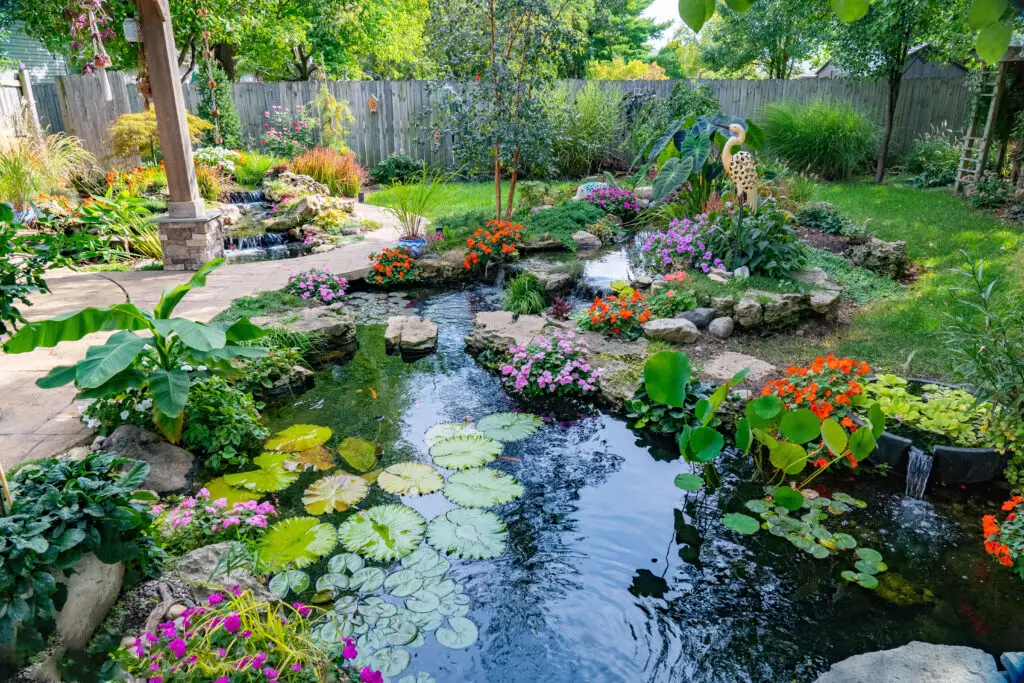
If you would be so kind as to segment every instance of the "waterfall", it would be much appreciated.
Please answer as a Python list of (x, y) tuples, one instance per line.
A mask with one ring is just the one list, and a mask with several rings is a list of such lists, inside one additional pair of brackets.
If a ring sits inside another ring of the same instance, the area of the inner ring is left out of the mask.
[(933, 466), (933, 457), (915, 446), (911, 446), (909, 451), (905, 494), (909, 497), (916, 498), (923, 498), (928, 479)]
[(226, 192), (222, 195), (226, 203), (235, 204), (246, 204), (261, 203), (266, 201), (263, 190), (255, 190), (253, 191), (238, 191)]
[(494, 285), (499, 290), (503, 290), (504, 288), (506, 277), (506, 273), (505, 269), (502, 264), (498, 264)]
[(287, 234), (283, 233), (265, 233), (251, 236), (228, 236), (224, 238), (224, 249), (229, 250), (266, 249), (271, 247), (283, 245), (288, 241)]

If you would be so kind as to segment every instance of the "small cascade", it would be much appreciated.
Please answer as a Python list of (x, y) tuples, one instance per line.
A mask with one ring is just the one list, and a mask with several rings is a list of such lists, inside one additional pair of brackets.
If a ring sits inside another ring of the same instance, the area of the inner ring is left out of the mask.
[(909, 497), (919, 499), (923, 498), (928, 479), (933, 466), (933, 457), (916, 447), (911, 445), (908, 457), (907, 476), (905, 494)]
[(283, 245), (289, 241), (286, 234), (282, 233), (271, 233), (273, 232), (247, 236), (228, 236), (224, 238), (224, 249), (231, 250), (266, 249), (277, 246)]
[(504, 267), (499, 267), (495, 277), (494, 286), (500, 291), (504, 289), (506, 278), (506, 271)]
[(222, 197), (226, 203), (235, 204), (248, 204), (261, 203), (266, 201), (265, 193), (261, 190), (253, 190), (251, 191), (239, 191), (225, 192)]

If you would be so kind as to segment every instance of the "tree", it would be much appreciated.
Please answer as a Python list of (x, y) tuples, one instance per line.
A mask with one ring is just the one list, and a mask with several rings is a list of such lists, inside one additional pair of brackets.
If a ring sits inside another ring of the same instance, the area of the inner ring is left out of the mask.
[(655, 62), (664, 69), (668, 78), (672, 79), (695, 78), (701, 76), (704, 70), (704, 65), (701, 59), (700, 49), (696, 43), (673, 40), (665, 44), (659, 51), (655, 57)]
[(232, 85), (223, 69), (212, 60), (203, 60), (197, 84), (199, 99), (197, 113), (199, 117), (215, 124), (215, 129), (204, 134), (204, 141), (209, 144), (234, 148), (242, 147), (242, 125), (232, 95)]
[(822, 41), (831, 22), (831, 16), (824, 4), (805, 0), (758, 0), (749, 12), (737, 12), (724, 7), (719, 12), (720, 20), (709, 23), (705, 39), (700, 42), (700, 57), (710, 69), (734, 74), (754, 64), (766, 78), (787, 79), (791, 77), (799, 63), (818, 55), (822, 49)]
[(588, 64), (586, 75), (587, 79), (594, 80), (666, 80), (668, 77), (664, 68), (653, 62), (649, 64), (639, 60), (634, 60), (627, 63), (620, 57), (616, 57), (610, 61), (600, 62), (595, 61)]
[(885, 79), (887, 85), (882, 137), (874, 180), (879, 183), (883, 180), (898, 99), (910, 49), (921, 44), (927, 44), (931, 58), (941, 59), (965, 54), (967, 50), (963, 2), (940, 0), (875, 0), (867, 14), (853, 23), (836, 23), (830, 42), (830, 54), (834, 62), (853, 76), (876, 80)]
[(609, 0), (605, 2), (595, 2), (592, 7), (584, 6), (576, 10), (585, 25), (583, 29), (584, 49), (564, 66), (562, 75), (576, 78), (584, 76), (588, 63), (595, 61), (609, 61), (619, 57), (627, 63), (636, 60), (649, 62), (651, 50), (648, 42), (657, 38), (670, 26), (669, 22), (658, 22), (642, 15), (654, 0)]

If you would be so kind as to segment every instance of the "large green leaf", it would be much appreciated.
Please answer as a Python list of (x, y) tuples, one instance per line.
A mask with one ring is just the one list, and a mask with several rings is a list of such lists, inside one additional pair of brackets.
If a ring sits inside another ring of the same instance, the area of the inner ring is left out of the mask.
[(130, 388), (138, 388), (144, 385), (148, 379), (148, 375), (140, 369), (133, 367), (121, 372), (99, 387), (80, 390), (76, 398), (83, 399), (100, 398), (120, 394)]
[(188, 399), (190, 381), (188, 373), (181, 369), (175, 369), (170, 371), (156, 370), (150, 373), (148, 383), (149, 390), (153, 397), (155, 409), (167, 416), (173, 418), (183, 413)]
[(282, 490), (296, 481), (301, 474), (296, 471), (290, 471), (285, 468), (285, 464), (288, 454), (284, 453), (264, 453), (253, 460), (259, 469), (233, 474), (228, 474), (223, 477), (224, 482), (229, 486), (242, 488), (262, 493)]
[(647, 359), (644, 368), (644, 386), (645, 390), (652, 401), (680, 409), (684, 404), (691, 375), (691, 370), (688, 356), (680, 352), (665, 351), (655, 354)]
[(339, 444), (338, 451), (347, 464), (358, 472), (367, 472), (375, 467), (379, 458), (376, 444), (365, 439), (354, 437), (348, 437)]
[(45, 389), (54, 388), (67, 385), (75, 380), (77, 373), (77, 364), (70, 366), (57, 366), (52, 369), (44, 376), (36, 380), (35, 384), (39, 387)]
[(458, 436), (439, 442), (429, 450), (435, 464), (448, 469), (465, 469), (482, 466), (494, 460), (502, 450), (502, 444), (485, 436)]
[(514, 477), (490, 468), (474, 468), (452, 474), (443, 488), (443, 496), (454, 504), (465, 507), (491, 507), (503, 504), (520, 497), (523, 493), (523, 487)]
[(320, 515), (332, 512), (342, 512), (365, 498), (369, 491), (369, 483), (360, 476), (346, 473), (341, 473), (333, 475), (328, 475), (312, 483), (305, 491), (301, 498), (307, 514)]
[(675, 486), (685, 491), (692, 492), (698, 491), (704, 485), (704, 479), (700, 476), (695, 474), (685, 473), (683, 474), (676, 475), (674, 482)]
[(681, 157), (693, 159), (692, 169), (700, 169), (706, 162), (710, 154), (712, 143), (710, 136), (700, 135), (687, 135), (684, 140), (679, 150)]
[(745, 414), (751, 426), (755, 428), (762, 429), (774, 426), (782, 415), (785, 409), (785, 405), (777, 396), (769, 395), (754, 399), (747, 403), (745, 410)]
[(332, 525), (320, 522), (314, 517), (294, 517), (275, 524), (267, 530), (260, 543), (258, 554), (268, 571), (273, 572), (288, 567), (302, 568), (308, 566), (329, 553), (337, 543), (337, 533)]
[(236, 321), (225, 329), (225, 335), (228, 342), (233, 343), (252, 341), (266, 336), (270, 331), (252, 323), (248, 318), (244, 317)]
[(821, 431), (825, 444), (832, 453), (837, 456), (842, 455), (845, 451), (848, 444), (848, 436), (846, 431), (835, 419), (829, 418), (821, 422)]
[(854, 432), (850, 439), (849, 448), (854, 457), (858, 460), (862, 460), (870, 456), (876, 446), (876, 441), (869, 428), (863, 427)]
[(695, 33), (699, 33), (703, 25), (714, 15), (716, 6), (715, 0), (679, 0), (678, 6), (680, 17)]
[(831, 6), (839, 18), (843, 21), (849, 23), (857, 20), (866, 14), (869, 8), (869, 0), (831, 0)]
[(728, 513), (723, 518), (723, 524), (728, 528), (741, 534), (750, 535), (757, 533), (760, 528), (760, 523), (755, 519), (747, 515), (739, 513)]
[(807, 461), (807, 454), (805, 449), (799, 445), (787, 442), (779, 442), (775, 447), (770, 450), (769, 459), (772, 465), (787, 474), (792, 475), (800, 473), (806, 465)]
[(330, 428), (313, 425), (297, 424), (273, 435), (264, 446), (268, 450), (292, 453), (304, 451), (325, 444), (331, 437), (332, 433)]
[(226, 499), (227, 505), (229, 508), (237, 502), (256, 501), (261, 497), (259, 493), (255, 493), (246, 489), (232, 486), (225, 482), (224, 477), (219, 477), (205, 483), (204, 487), (206, 488), (210, 495), (209, 501), (214, 501), (222, 498)]
[(1012, 36), (1013, 30), (1011, 26), (1000, 24), (992, 24), (980, 30), (976, 40), (976, 50), (978, 55), (988, 63), (994, 64), (1000, 61), (1008, 49)]
[(688, 156), (686, 157), (672, 157), (665, 162), (655, 178), (653, 184), (653, 200), (659, 202), (663, 200), (673, 192), (679, 189), (689, 178), (694, 168), (694, 157)]
[(429, 448), (441, 441), (457, 436), (466, 436), (477, 435), (481, 433), (470, 423), (462, 422), (456, 423), (440, 423), (429, 428), (425, 434), (424, 441)]
[(744, 13), (750, 9), (753, 4), (753, 0), (725, 0), (727, 6), (731, 9), (736, 12)]
[(513, 442), (528, 438), (538, 431), (543, 424), (542, 420), (536, 416), (524, 413), (504, 412), (498, 412), (483, 418), (476, 425), (476, 429), (487, 437), (502, 442)]
[(444, 484), (444, 479), (432, 466), (423, 463), (403, 462), (388, 467), (377, 477), (377, 484), (386, 492), (399, 495), (417, 496), (433, 493), (441, 489)]
[(507, 541), (507, 531), (499, 516), (485, 510), (456, 508), (429, 521), (427, 529), (427, 540), (432, 547), (448, 555), (463, 559), (487, 559), (497, 557), (505, 552)]
[(653, 143), (649, 152), (648, 162), (653, 162), (659, 158), (661, 154), (671, 143), (675, 134), (684, 123), (684, 120), (675, 120), (670, 123), (666, 131), (657, 139)]
[(809, 409), (803, 408), (784, 413), (780, 423), (780, 430), (783, 436), (794, 443), (803, 444), (811, 441), (819, 437), (821, 432), (821, 419)]
[(87, 350), (86, 358), (78, 363), (76, 377), (77, 385), (84, 389), (99, 387), (124, 370), (130, 367), (146, 344), (146, 340), (128, 331), (121, 331), (111, 336), (104, 345), (91, 347)]
[(293, 569), (278, 574), (271, 579), (269, 583), (269, 590), (281, 599), (285, 598), (289, 593), (300, 594), (308, 588), (310, 582), (308, 574), (298, 569)]
[(461, 649), (468, 648), (476, 642), (478, 635), (478, 630), (474, 623), (465, 617), (450, 617), (448, 623), (450, 628), (440, 628), (435, 632), (435, 636), (440, 644), (450, 649)]
[(973, 30), (980, 30), (996, 22), (1001, 18), (1009, 3), (1009, 0), (973, 0), (968, 10), (967, 17), (968, 26)]
[(787, 486), (777, 486), (771, 492), (773, 500), (779, 505), (790, 511), (795, 511), (801, 509), (805, 500), (801, 493)]
[(403, 505), (379, 505), (351, 516), (340, 526), (339, 533), (341, 542), (345, 549), (369, 559), (384, 562), (395, 560), (409, 554), (418, 546), (424, 535), (425, 522), (422, 516), (413, 509)]
[(11, 354), (28, 352), (40, 347), (52, 347), (64, 341), (75, 341), (89, 334), (102, 331), (125, 330), (142, 330), (151, 327), (146, 314), (133, 305), (126, 303), (104, 308), (87, 308), (80, 311), (60, 315), (45, 321), (32, 322), (24, 326), (3, 344), (4, 351)]
[(686, 454), (688, 459), (699, 462), (707, 462), (717, 457), (721, 452), (725, 444), (724, 437), (714, 427), (699, 427), (691, 432), (686, 445)]
[(153, 327), (161, 336), (168, 337), (174, 334), (187, 347), (203, 352), (207, 352), (224, 347), (227, 341), (225, 332), (219, 328), (183, 318), (172, 318), (170, 319), (158, 319), (153, 322)]
[(885, 430), (885, 416), (879, 403), (876, 402), (871, 405), (868, 412), (870, 427), (872, 435), (876, 440), (881, 437)]
[(222, 257), (206, 263), (195, 272), (186, 284), (169, 287), (163, 291), (161, 298), (154, 310), (154, 316), (158, 319), (164, 319), (169, 318), (174, 309), (184, 296), (193, 288), (205, 286), (207, 275), (226, 261)]

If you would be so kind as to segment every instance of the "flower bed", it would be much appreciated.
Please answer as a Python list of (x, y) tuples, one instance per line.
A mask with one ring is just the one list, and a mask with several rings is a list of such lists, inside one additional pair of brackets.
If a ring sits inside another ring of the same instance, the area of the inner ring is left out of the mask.
[(373, 263), (374, 273), (370, 275), (371, 282), (384, 286), (417, 282), (421, 279), (422, 271), (418, 268), (413, 267), (413, 256), (409, 249), (402, 247), (386, 248), (379, 253), (370, 253), (369, 258)]
[(347, 279), (333, 274), (326, 268), (312, 268), (312, 269), (295, 274), (290, 277), (286, 288), (287, 293), (297, 296), (304, 300), (313, 300), (323, 304), (340, 304), (348, 285)]
[(596, 391), (600, 378), (600, 370), (590, 365), (587, 357), (591, 351), (573, 331), (555, 333), (549, 338), (539, 334), (530, 344), (513, 346), (508, 349), (510, 361), (500, 367), (503, 382), (510, 390), (529, 397), (552, 395), (576, 397), (587, 395)]
[(639, 241), (641, 260), (645, 266), (657, 272), (675, 271), (681, 268), (695, 268), (707, 274), (712, 268), (724, 268), (724, 262), (710, 251), (706, 240), (708, 234), (715, 229), (709, 224), (707, 215), (702, 214), (692, 219), (672, 220), (667, 230), (646, 234)]
[(258, 503), (254, 500), (238, 501), (230, 504), (225, 496), (212, 500), (210, 491), (204, 487), (194, 496), (186, 496), (174, 506), (164, 503), (153, 506), (151, 513), (158, 516), (154, 535), (166, 552), (179, 555), (201, 546), (225, 540), (239, 541), (250, 544), (256, 541), (263, 533), (272, 517), (277, 517), (277, 510), (271, 502)]
[(616, 216), (627, 222), (635, 219), (643, 210), (640, 201), (632, 191), (614, 187), (600, 187), (592, 191), (585, 197), (585, 201), (605, 211), (609, 214)]
[(647, 307), (643, 297), (637, 290), (632, 290), (630, 294), (610, 295), (603, 298), (595, 297), (594, 301), (585, 313), (580, 314), (578, 322), (582, 328), (629, 339), (636, 339), (643, 335), (642, 325), (652, 317), (652, 312)]
[(500, 260), (514, 258), (518, 255), (517, 245), (522, 242), (525, 232), (527, 228), (521, 224), (515, 224), (509, 221), (492, 220), (487, 222), (486, 227), (476, 230), (471, 238), (467, 238), (467, 252), (463, 260), (464, 268), (469, 270), (479, 265), (483, 265), (492, 260)]

